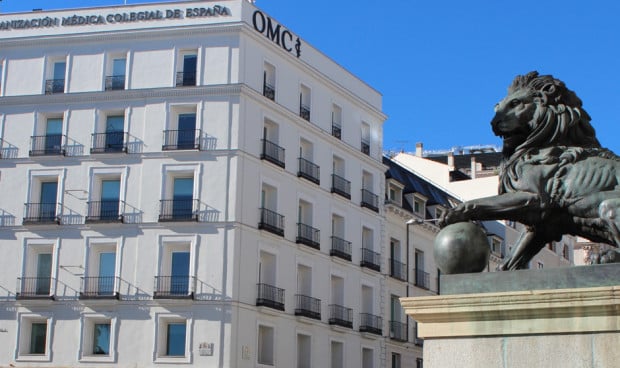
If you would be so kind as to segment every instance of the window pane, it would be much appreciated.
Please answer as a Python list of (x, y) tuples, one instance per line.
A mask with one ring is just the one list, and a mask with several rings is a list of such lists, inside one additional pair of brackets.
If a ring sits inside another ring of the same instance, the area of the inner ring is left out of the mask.
[(53, 79), (65, 79), (66, 66), (66, 62), (56, 62), (54, 63), (53, 74)]
[(190, 254), (189, 252), (172, 252), (171, 279), (171, 290), (170, 290), (172, 294), (185, 295), (189, 293), (189, 276)]
[(30, 354), (45, 354), (46, 336), (47, 323), (32, 323), (31, 328), (30, 350), (29, 351)]
[(114, 59), (113, 62), (113, 72), (112, 72), (114, 76), (123, 76), (125, 75), (126, 67), (126, 59), (122, 58), (124, 59)]
[(35, 293), (38, 295), (48, 295), (50, 291), (50, 288), (52, 261), (51, 253), (41, 253), (37, 255), (37, 261), (36, 280)]
[(100, 295), (113, 295), (114, 291), (115, 262), (115, 252), (107, 252), (105, 253), (99, 253), (99, 278), (98, 280), (99, 292)]
[(178, 118), (178, 140), (177, 144), (179, 149), (190, 149), (194, 147), (195, 140), (196, 118), (196, 113), (189, 113), (187, 114), (180, 114)]
[(167, 327), (167, 338), (166, 355), (171, 356), (185, 356), (185, 347), (186, 323), (170, 323)]
[(110, 323), (104, 323), (102, 324), (95, 324), (94, 327), (93, 352), (93, 354), (109, 355), (110, 341)]

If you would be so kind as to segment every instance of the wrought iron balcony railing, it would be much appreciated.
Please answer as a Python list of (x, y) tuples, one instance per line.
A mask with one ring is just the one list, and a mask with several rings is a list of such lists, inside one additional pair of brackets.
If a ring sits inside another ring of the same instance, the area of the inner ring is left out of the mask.
[(310, 107), (306, 105), (302, 104), (300, 104), (300, 116), (304, 119), (309, 121), (310, 119)]
[(399, 321), (391, 321), (389, 322), (390, 326), (390, 337), (391, 339), (396, 341), (405, 342), (408, 340), (407, 331), (407, 324), (403, 323)]
[(163, 141), (162, 150), (193, 150), (200, 149), (200, 145), (201, 129), (196, 129), (192, 130), (163, 130)]
[(160, 200), (160, 209), (159, 220), (160, 222), (179, 221), (197, 221), (198, 217), (197, 213), (199, 205), (199, 199), (173, 199), (171, 200)]
[(31, 136), (31, 148), (29, 152), (29, 156), (44, 156), (65, 155), (66, 153), (65, 144), (66, 146), (66, 136), (59, 134), (49, 134), (51, 135), (35, 136)]
[(102, 222), (123, 222), (124, 202), (117, 200), (105, 200), (101, 201), (93, 201), (87, 202), (88, 209), (85, 220), (87, 223)]
[(184, 86), (196, 86), (196, 72), (194, 71), (192, 72), (177, 72), (176, 75), (176, 85), (177, 87)]
[(118, 299), (117, 282), (118, 278), (114, 276), (104, 276), (102, 277), (82, 277), (82, 287), (80, 291), (80, 299)]
[(362, 248), (362, 255), (361, 266), (369, 268), (376, 271), (380, 272), (380, 253), (377, 253), (370, 249)]
[(416, 269), (415, 271), (414, 269), (415, 275), (415, 283), (414, 281), (415, 286), (428, 290), (430, 287), (430, 277), (429, 273), (425, 272), (423, 271), (425, 270)]
[(22, 277), (17, 279), (17, 286), (16, 299), (53, 299), (53, 295), (52, 297), (51, 292), (52, 277)]
[(332, 182), (331, 193), (335, 193), (348, 199), (352, 198), (351, 197), (351, 185), (350, 181), (346, 180), (346, 179), (335, 174), (332, 174)]
[(296, 294), (296, 298), (297, 302), (296, 304), (295, 315), (300, 316), (304, 316), (306, 317), (321, 320), (321, 300), (319, 299), (304, 295)]
[(256, 305), (269, 307), (277, 310), (284, 311), (285, 309), (285, 290), (268, 284), (260, 283), (257, 286), (257, 296)]
[(49, 94), (64, 93), (65, 87), (65, 79), (47, 79), (45, 83), (45, 94)]
[(127, 132), (116, 132), (94, 133), (92, 135), (92, 145), (90, 151), (92, 153), (120, 153), (127, 152)]
[(329, 321), (328, 321), (330, 325), (336, 325), (349, 328), (352, 328), (353, 324), (353, 311), (351, 308), (347, 308), (343, 306), (335, 304), (329, 305), (330, 314)]
[(331, 242), (332, 246), (330, 251), (330, 255), (338, 257), (346, 260), (351, 262), (351, 249), (352, 243), (350, 242), (335, 236), (331, 236)]
[(58, 204), (55, 202), (51, 203), (26, 203), (25, 206), (23, 222), (25, 224), (47, 224), (54, 223), (59, 224), (59, 219), (57, 215), (57, 210)]
[(337, 138), (340, 139), (341, 139), (341, 127), (340, 123), (332, 122), (332, 135)]
[(125, 88), (125, 75), (113, 75), (111, 76), (106, 76), (105, 81), (105, 89), (106, 91), (117, 90), (124, 90)]
[(367, 332), (372, 333), (378, 335), (382, 335), (382, 317), (367, 313), (360, 313), (360, 321), (359, 332)]
[(194, 292), (194, 277), (186, 275), (182, 276), (155, 276), (154, 290), (153, 299), (189, 299), (193, 298)]
[(361, 192), (362, 196), (361, 203), (361, 207), (363, 207), (367, 208), (376, 212), (378, 212), (378, 196), (370, 191), (366, 189), (362, 189)]
[(370, 155), (370, 142), (366, 139), (362, 139), (361, 142), (361, 152), (367, 155)]
[(397, 279), (402, 281), (406, 281), (407, 277), (407, 269), (406, 264), (403, 263), (398, 260), (392, 259), (390, 259), (390, 276)]
[(268, 98), (272, 100), (275, 100), (275, 87), (272, 85), (266, 82), (264, 82), (263, 85), (263, 95)]
[(297, 223), (298, 230), (296, 239), (296, 243), (304, 244), (316, 249), (320, 249), (320, 230), (306, 224), (301, 223)]
[(320, 167), (308, 160), (300, 157), (298, 158), (299, 164), (299, 170), (296, 176), (304, 178), (320, 186)]
[(260, 221), (258, 227), (259, 229), (263, 229), (270, 232), (280, 236), (284, 236), (284, 216), (265, 208), (260, 208)]
[(285, 168), (285, 149), (281, 147), (276, 144), (265, 139), (262, 139), (262, 152), (260, 158), (283, 168)]

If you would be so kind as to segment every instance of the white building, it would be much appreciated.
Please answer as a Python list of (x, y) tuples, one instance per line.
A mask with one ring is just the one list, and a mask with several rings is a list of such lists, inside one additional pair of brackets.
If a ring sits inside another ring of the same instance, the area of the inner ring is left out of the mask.
[(404, 359), (415, 339), (389, 321), (404, 322), (404, 314), (390, 316), (391, 290), (404, 289), (406, 282), (387, 281), (390, 259), (383, 205), (385, 167), (381, 161), (383, 115), (380, 94), (251, 4), (241, 0), (219, 0), (89, 8), (0, 15), (0, 251), (3, 255), (0, 279), (0, 366), (29, 366), (140, 367), (186, 364), (204, 367), (396, 367), (415, 364)]

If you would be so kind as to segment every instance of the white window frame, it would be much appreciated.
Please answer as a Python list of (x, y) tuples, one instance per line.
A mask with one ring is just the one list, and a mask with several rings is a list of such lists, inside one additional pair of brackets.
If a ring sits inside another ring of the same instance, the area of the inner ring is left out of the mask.
[(50, 280), (50, 296), (56, 295), (56, 282), (58, 270), (58, 257), (60, 245), (60, 238), (53, 239), (29, 238), (25, 238), (24, 242), (22, 262), (22, 269), (21, 273), (22, 277), (33, 277), (36, 272), (36, 261), (35, 256), (40, 253), (43, 253), (51, 248), (52, 260)]
[[(15, 356), (15, 360), (21, 362), (50, 362), (52, 354), (52, 342), (54, 322), (54, 316), (50, 313), (41, 313), (23, 312), (18, 314), (17, 320), (18, 322)], [(32, 323), (40, 323), (44, 321), (47, 325), (46, 330), (46, 345), (44, 354), (29, 354)]]
[[(82, 313), (80, 320), (80, 329), (81, 333), (80, 338), (80, 346), (78, 354), (78, 361), (83, 362), (101, 363), (106, 362), (116, 362), (117, 348), (116, 338), (119, 320), (117, 315), (113, 314), (95, 313)], [(110, 355), (98, 355), (92, 353), (94, 341), (94, 324), (105, 322), (110, 323)]]
[[(156, 363), (182, 363), (191, 364), (193, 359), (192, 338), (193, 318), (191, 314), (157, 313), (154, 319), (155, 321), (153, 360)], [(167, 340), (167, 327), (169, 323), (179, 323), (184, 321), (186, 325), (185, 350), (185, 356), (169, 356), (165, 355)]]
[[(256, 326), (256, 363), (257, 367), (273, 367), (277, 366), (277, 356), (276, 352), (277, 344), (276, 345), (277, 337), (277, 330), (275, 325), (266, 322), (261, 320), (262, 321), (257, 321)], [(259, 354), (260, 350), (259, 345), (259, 330), (261, 326), (267, 328), (271, 328), (273, 332), (273, 336), (272, 347), (273, 347), (272, 354), (272, 364), (259, 363)]]

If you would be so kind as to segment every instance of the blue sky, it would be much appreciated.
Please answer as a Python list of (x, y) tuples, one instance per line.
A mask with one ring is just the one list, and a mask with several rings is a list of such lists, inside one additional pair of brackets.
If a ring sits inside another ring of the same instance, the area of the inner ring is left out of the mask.
[[(587, 2), (576, 0), (523, 0), (519, 1), (461, 0), (394, 0), (390, 2), (362, 0), (316, 0), (312, 1), (256, 0), (257, 6), (383, 94), (384, 112), (389, 116), (384, 126), (384, 149), (413, 151), (416, 142), (423, 142), (426, 149), (447, 149), (451, 147), (487, 144), (501, 145), (501, 140), (492, 134), (489, 123), (493, 115), (493, 105), (503, 97), (514, 76), (534, 70), (562, 79), (582, 99), (602, 144), (620, 153), (620, 122), (616, 110), (620, 102), (620, 0), (598, 0)], [(2, 0), (0, 6), (2, 12), (28, 11), (34, 8), (47, 9), (122, 4), (123, 0)], [(131, 4), (157, 1), (126, 0)]]

